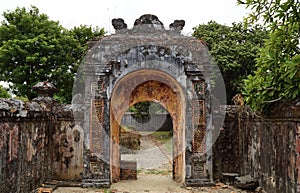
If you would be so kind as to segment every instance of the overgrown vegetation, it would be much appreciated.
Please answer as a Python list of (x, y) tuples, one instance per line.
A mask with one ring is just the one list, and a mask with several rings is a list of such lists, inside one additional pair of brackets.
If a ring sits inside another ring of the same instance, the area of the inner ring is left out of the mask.
[(265, 46), (260, 51), (259, 56), (256, 60), (256, 65), (257, 69), (253, 75), (249, 75), (244, 82), (245, 85), (243, 93), (246, 97), (246, 101), (253, 109), (261, 111), (267, 109), (269, 105), (280, 100), (287, 99), (293, 100), (300, 97), (300, 16), (300, 2), (297, 0), (271, 0), (267, 1), (247, 0), (245, 1), (239, 0), (239, 4), (244, 4), (253, 11), (245, 20), (246, 26), (261, 21), (268, 27), (269, 37), (265, 42)]

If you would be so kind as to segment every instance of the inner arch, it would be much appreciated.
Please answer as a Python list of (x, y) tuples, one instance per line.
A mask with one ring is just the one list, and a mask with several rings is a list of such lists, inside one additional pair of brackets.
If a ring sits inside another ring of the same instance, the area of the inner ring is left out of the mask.
[(118, 81), (114, 87), (111, 97), (110, 115), (111, 129), (111, 177), (113, 182), (120, 180), (120, 171), (119, 132), (119, 128), (121, 124), (121, 120), (123, 115), (131, 105), (139, 102), (148, 101), (157, 102), (167, 109), (173, 119), (174, 137), (174, 174), (173, 178), (179, 182), (183, 182), (185, 174), (184, 169), (185, 165), (184, 160), (184, 148), (185, 134), (184, 130), (185, 126), (185, 119), (184, 115), (185, 105), (185, 99), (184, 94), (178, 82), (167, 73), (156, 70), (151, 70), (138, 70), (127, 75)]

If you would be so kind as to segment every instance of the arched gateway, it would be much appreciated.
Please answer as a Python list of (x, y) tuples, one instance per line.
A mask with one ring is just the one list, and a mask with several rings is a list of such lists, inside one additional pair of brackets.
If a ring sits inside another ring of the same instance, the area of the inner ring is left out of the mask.
[(180, 35), (180, 31), (184, 25), (184, 21), (175, 20), (170, 26), (170, 30), (166, 30), (156, 16), (150, 15), (145, 15), (136, 20), (135, 25), (132, 29), (127, 29), (127, 26), (122, 19), (114, 19), (113, 24), (116, 30), (116, 34), (105, 37), (95, 43), (87, 54), (76, 77), (73, 102), (75, 119), (84, 129), (84, 160), (83, 187), (105, 187), (120, 179), (120, 148), (119, 130), (122, 116), (131, 105), (144, 101), (151, 101), (159, 103), (167, 109), (173, 120), (173, 176), (176, 181), (195, 186), (212, 182), (212, 164), (211, 147), (213, 139), (212, 109), (213, 105), (211, 98), (211, 77), (216, 78), (218, 74), (211, 63), (207, 48), (197, 39)]

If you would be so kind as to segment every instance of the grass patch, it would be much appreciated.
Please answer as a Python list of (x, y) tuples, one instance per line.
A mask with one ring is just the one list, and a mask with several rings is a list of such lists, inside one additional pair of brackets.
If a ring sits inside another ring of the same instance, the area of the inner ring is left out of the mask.
[(161, 170), (153, 169), (149, 169), (145, 171), (145, 174), (149, 174), (162, 175), (168, 175), (172, 173), (172, 170)]

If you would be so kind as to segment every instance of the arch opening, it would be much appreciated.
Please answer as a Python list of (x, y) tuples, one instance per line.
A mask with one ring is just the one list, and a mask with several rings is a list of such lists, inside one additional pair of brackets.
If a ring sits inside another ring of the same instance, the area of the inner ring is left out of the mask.
[(137, 171), (127, 172), (131, 170), (121, 168), (121, 180), (135, 179), (145, 175), (154, 175), (159, 174), (170, 177), (173, 177), (173, 120), (167, 110), (163, 106), (156, 102), (148, 102), (140, 102), (131, 106), (122, 118), (120, 130), (120, 153), (121, 165), (128, 163), (136, 166)]
[(156, 70), (151, 70), (138, 70), (127, 75), (117, 82), (112, 92), (110, 105), (111, 144), (111, 181), (116, 182), (120, 180), (120, 128), (123, 115), (127, 111), (129, 107), (139, 102), (152, 101), (161, 104), (171, 115), (173, 122), (173, 179), (179, 182), (184, 182), (185, 174), (185, 153), (184, 149), (185, 133), (185, 119), (184, 115), (185, 103), (185, 99), (184, 94), (178, 82), (169, 75), (164, 72)]

